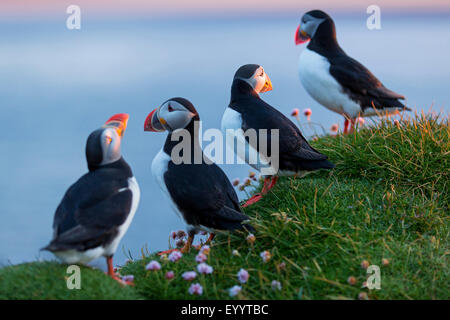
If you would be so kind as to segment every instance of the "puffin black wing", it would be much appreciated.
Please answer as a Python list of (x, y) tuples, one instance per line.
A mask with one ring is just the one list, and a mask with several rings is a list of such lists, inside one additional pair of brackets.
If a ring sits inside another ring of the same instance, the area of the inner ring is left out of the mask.
[(172, 199), (184, 217), (186, 223), (196, 226), (204, 226), (210, 228), (221, 230), (231, 230), (247, 228), (247, 229), (253, 229), (249, 226), (241, 223), (250, 218), (241, 212), (237, 195), (228, 179), (220, 168), (214, 164), (209, 165), (204, 163), (200, 164), (182, 164), (176, 165), (172, 162), (169, 162), (168, 169), (164, 175), (164, 181)]
[(124, 223), (130, 211), (132, 203), (132, 193), (128, 188), (128, 182), (126, 177), (120, 177), (121, 173), (117, 169), (105, 168), (88, 173), (82, 177), (68, 189), (55, 213), (53, 227), (54, 231), (54, 235), (53, 239), (49, 245), (43, 249), (51, 251), (56, 251), (74, 249), (81, 251), (90, 249), (110, 243), (118, 233), (118, 227)]
[(344, 54), (329, 58), (330, 64), (330, 74), (334, 77), (351, 99), (358, 102), (363, 110), (367, 108), (372, 108), (374, 107), (378, 109), (391, 108), (410, 110), (401, 103), (398, 99), (405, 99), (405, 97), (386, 88), (369, 70), (356, 60)]
[[(242, 116), (242, 129), (245, 131), (251, 129), (258, 131), (262, 129), (268, 129), (267, 149), (269, 154), (271, 154), (271, 137), (270, 130), (275, 129), (279, 129), (279, 144), (280, 170), (300, 171), (305, 170), (309, 171), (321, 169), (329, 169), (335, 166), (327, 160), (327, 156), (321, 153), (312, 147), (303, 136), (297, 126), (283, 114), (258, 97), (250, 96), (242, 100), (236, 105), (230, 105), (231, 108), (236, 108)], [(253, 147), (260, 152), (258, 145)]]

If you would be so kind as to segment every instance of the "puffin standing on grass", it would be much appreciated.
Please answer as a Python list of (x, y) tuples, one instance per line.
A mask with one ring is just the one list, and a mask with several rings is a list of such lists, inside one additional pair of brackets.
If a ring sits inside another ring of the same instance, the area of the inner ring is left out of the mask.
[[(244, 207), (257, 202), (275, 185), (279, 176), (303, 176), (312, 171), (323, 169), (330, 169), (335, 166), (327, 160), (327, 156), (319, 152), (309, 145), (297, 126), (284, 115), (260, 98), (258, 94), (272, 90), (272, 82), (262, 66), (255, 64), (249, 64), (240, 67), (235, 74), (231, 90), (231, 100), (222, 118), (222, 130), (227, 137), (227, 145), (233, 148), (239, 157), (265, 176), (263, 188), (261, 194), (256, 194), (246, 201)], [(270, 174), (264, 174), (263, 170), (267, 168), (269, 155), (271, 157), (278, 156), (278, 168), (272, 167), (277, 171)], [(278, 129), (278, 155), (272, 154), (272, 133)], [(266, 150), (261, 148), (262, 142), (259, 138), (263, 130), (267, 130), (267, 139)], [(253, 141), (246, 134), (250, 128), (254, 130), (258, 138)], [(245, 147), (245, 154), (238, 152), (240, 143)], [(252, 163), (251, 159), (257, 160)]]
[(318, 102), (327, 108), (344, 116), (345, 118), (344, 133), (348, 133), (349, 121), (351, 125), (351, 132), (354, 128), (355, 120), (360, 117), (395, 114), (400, 111), (411, 110), (402, 104), (398, 99), (405, 99), (405, 97), (388, 89), (363, 65), (350, 57), (342, 50), (337, 41), (336, 36), (335, 25), (330, 16), (319, 10), (313, 10), (304, 14), (295, 33), (295, 41), (296, 45), (311, 41), (301, 54), (299, 60), (299, 76), (302, 84), (308, 93)]
[(119, 276), (114, 273), (112, 258), (120, 241), (126, 232), (133, 218), (139, 203), (140, 195), (139, 187), (130, 167), (121, 155), (121, 143), (129, 116), (125, 114), (115, 114), (102, 127), (91, 133), (87, 140), (86, 149), (86, 156), (89, 172), (84, 175), (67, 190), (55, 213), (53, 227), (54, 234), (50, 244), (42, 249), (50, 251), (67, 264), (85, 264), (101, 256), (106, 257), (109, 275), (114, 279), (125, 284), (132, 284), (120, 280)]
[[(163, 191), (168, 196), (175, 211), (187, 223), (188, 239), (181, 252), (188, 252), (194, 239), (195, 234), (199, 231), (210, 232), (209, 243), (214, 237), (216, 230), (252, 230), (252, 226), (242, 223), (250, 218), (242, 213), (239, 205), (239, 201), (235, 191), (225, 174), (218, 166), (205, 157), (199, 143), (198, 128), (196, 122), (200, 121), (199, 115), (191, 102), (183, 98), (172, 98), (150, 113), (145, 120), (144, 131), (156, 132), (169, 131), (165, 144), (153, 160), (152, 165), (152, 173)], [(174, 137), (181, 133), (186, 133), (180, 142)], [(179, 150), (180, 143), (184, 145), (185, 149)], [(168, 253), (176, 249), (161, 252), (160, 254)]]

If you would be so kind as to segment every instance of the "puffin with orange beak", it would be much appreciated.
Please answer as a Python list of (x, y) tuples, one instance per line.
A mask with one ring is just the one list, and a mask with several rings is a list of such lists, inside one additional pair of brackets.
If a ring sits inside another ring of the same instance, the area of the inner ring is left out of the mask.
[(405, 99), (405, 97), (388, 89), (363, 65), (347, 55), (339, 45), (336, 36), (335, 24), (331, 17), (321, 10), (313, 10), (304, 14), (295, 33), (295, 44), (298, 45), (309, 42), (307, 46), (302, 52), (299, 59), (299, 77), (303, 86), (313, 99), (330, 110), (343, 115), (345, 118), (344, 133), (349, 133), (349, 124), (351, 123), (350, 133), (354, 130), (355, 120), (359, 117), (396, 114), (401, 111), (408, 111), (412, 110), (402, 104), (399, 100)]
[(123, 282), (114, 271), (112, 258), (120, 241), (126, 232), (132, 220), (137, 209), (140, 197), (140, 189), (130, 167), (121, 155), (121, 144), (129, 116), (125, 114), (115, 114), (102, 127), (92, 132), (87, 139), (86, 148), (86, 158), (89, 172), (84, 175), (67, 190), (54, 215), (53, 230), (53, 239), (43, 250), (50, 251), (67, 264), (85, 264), (101, 256), (107, 259), (108, 273), (112, 278), (124, 284), (132, 284), (128, 282)]
[[(330, 169), (335, 166), (327, 160), (327, 156), (319, 152), (310, 146), (296, 125), (276, 109), (262, 100), (258, 94), (272, 90), (272, 84), (269, 77), (262, 66), (255, 64), (249, 64), (240, 67), (235, 74), (231, 90), (231, 100), (222, 118), (222, 130), (226, 136), (227, 145), (243, 160), (255, 169), (259, 171), (264, 178), (264, 183), (261, 193), (256, 194), (246, 201), (243, 207), (256, 203), (275, 185), (279, 176), (303, 176), (309, 172), (321, 169)], [(278, 167), (273, 166), (267, 159), (277, 157)], [(260, 135), (266, 135), (266, 150), (262, 148), (264, 136)], [(278, 153), (272, 148), (272, 142), (278, 146)], [(253, 139), (251, 139), (252, 131), (254, 132)]]
[[(184, 221), (187, 225), (188, 239), (180, 252), (188, 252), (198, 231), (205, 231), (210, 233), (209, 242), (213, 239), (217, 231), (222, 230), (228, 231), (239, 230), (253, 230), (251, 226), (243, 222), (250, 218), (241, 212), (237, 195), (233, 187), (227, 177), (221, 169), (204, 155), (199, 142), (199, 116), (192, 103), (183, 98), (173, 98), (168, 100), (149, 114), (145, 120), (144, 131), (153, 132), (169, 131), (165, 144), (152, 161), (152, 173), (163, 192), (168, 196), (174, 210)], [(160, 254), (167, 253), (177, 249), (162, 251)], [(178, 141), (181, 134), (183, 141)], [(180, 148), (182, 142), (184, 147)]]

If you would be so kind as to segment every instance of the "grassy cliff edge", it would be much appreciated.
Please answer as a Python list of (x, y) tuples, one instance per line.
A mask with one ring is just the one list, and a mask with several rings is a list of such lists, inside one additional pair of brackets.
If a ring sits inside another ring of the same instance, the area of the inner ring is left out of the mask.
[[(214, 268), (213, 274), (200, 274), (191, 282), (182, 279), (182, 272), (197, 270), (196, 256), (198, 252), (194, 249), (176, 262), (167, 261), (154, 254), (146, 255), (123, 266), (120, 271), (122, 275), (135, 275), (135, 286), (123, 288), (98, 270), (82, 267), (82, 290), (68, 290), (65, 283), (66, 267), (54, 262), (38, 262), (0, 268), (0, 299), (230, 299), (229, 288), (238, 285), (243, 288), (235, 298), (248, 299), (354, 299), (358, 298), (381, 299), (448, 299), (449, 270), (447, 265), (449, 224), (448, 217), (449, 197), (448, 192), (449, 170), (449, 132), (448, 119), (429, 115), (418, 115), (413, 119), (396, 123), (387, 120), (349, 135), (325, 136), (312, 144), (328, 156), (337, 166), (333, 171), (315, 173), (301, 179), (281, 178), (275, 188), (260, 202), (245, 209), (256, 229), (254, 242), (248, 241), (243, 233), (217, 235), (205, 262)], [(380, 267), (381, 290), (370, 290), (362, 285), (368, 279), (365, 263)], [(190, 295), (187, 290), (193, 282), (201, 284), (204, 290), (201, 296)], [(236, 275), (241, 268), (247, 270), (250, 276), (247, 283), (241, 284)], [(161, 270), (149, 271), (145, 267), (151, 259), (161, 263)], [(260, 255), (264, 251), (270, 252), (270, 258), (265, 263)], [(173, 271), (176, 276), (169, 281), (165, 278), (166, 271)], [(274, 280), (279, 282), (280, 286), (271, 284)]]

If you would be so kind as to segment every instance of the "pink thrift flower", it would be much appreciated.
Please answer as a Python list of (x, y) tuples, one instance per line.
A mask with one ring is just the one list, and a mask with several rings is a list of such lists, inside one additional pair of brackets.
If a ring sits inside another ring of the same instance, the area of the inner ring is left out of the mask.
[(300, 109), (294, 108), (291, 113), (291, 116), (297, 117), (299, 114), (299, 110)]
[(201, 253), (197, 254), (197, 255), (195, 259), (197, 263), (202, 263), (206, 261), (207, 260), (207, 256), (205, 254)]
[(125, 275), (123, 276), (122, 277), (122, 281), (127, 282), (133, 282), (134, 280), (134, 275)]
[(330, 132), (337, 133), (339, 128), (338, 124), (333, 124), (330, 129), (332, 131)]
[(180, 239), (185, 237), (186, 236), (186, 232), (182, 230), (178, 230), (177, 233), (177, 237)]
[(256, 177), (256, 173), (255, 172), (251, 172), (250, 170), (249, 174), (249, 178), (253, 179), (254, 178)]
[(272, 290), (281, 290), (282, 286), (280, 282), (276, 280), (273, 280), (271, 284)]
[(207, 245), (203, 245), (200, 250), (200, 253), (202, 253), (206, 255), (208, 255), (210, 251), (210, 247)]
[(176, 242), (176, 247), (179, 248), (183, 247), (185, 245), (185, 241), (182, 239), (178, 239)]
[(250, 233), (247, 237), (247, 239), (246, 237), (247, 242), (252, 243), (254, 243), (256, 239), (257, 238), (253, 235), (255, 234)]
[(396, 119), (394, 121), (394, 125), (398, 127), (400, 126), (400, 122)]
[(146, 270), (155, 271), (160, 270), (161, 268), (161, 267), (160, 263), (154, 260), (153, 260), (149, 262), (146, 267)]
[(203, 291), (203, 290), (202, 286), (198, 283), (193, 283), (188, 290), (189, 294), (194, 295), (202, 295)]
[(245, 178), (244, 183), (245, 186), (250, 186), (251, 184), (251, 179), (249, 178)]
[(365, 119), (362, 117), (358, 117), (356, 120), (359, 126), (363, 126), (365, 123)]
[(197, 275), (195, 271), (187, 271), (182, 274), (183, 279), (187, 281), (191, 281), (196, 278)]
[(278, 264), (278, 269), (281, 270), (285, 270), (286, 268), (286, 263), (284, 262), (280, 262), (282, 263)]
[(168, 281), (169, 280), (173, 279), (175, 275), (173, 271), (168, 271), (167, 273), (166, 271), (165, 277)]
[(237, 275), (239, 282), (244, 283), (246, 283), (247, 282), (249, 278), (249, 274), (246, 270), (241, 268), (237, 274)]
[(264, 251), (260, 253), (260, 256), (265, 264), (267, 262), (271, 259), (271, 255), (270, 252), (266, 250), (267, 251)]
[(234, 297), (238, 295), (241, 292), (242, 288), (241, 286), (236, 285), (234, 286), (233, 287), (229, 289), (229, 293), (230, 297)]
[(304, 117), (305, 115), (307, 119), (309, 122), (312, 114), (312, 113), (311, 109), (308, 108), (303, 111)]
[(239, 178), (235, 178), (232, 182), (232, 185), (236, 187), (237, 186), (239, 185), (240, 181), (240, 179)]
[(212, 267), (205, 263), (200, 263), (197, 267), (198, 272), (202, 274), (211, 274), (213, 271), (213, 267)]
[(170, 253), (168, 258), (171, 262), (175, 262), (179, 260), (180, 258), (181, 260), (182, 254), (182, 253), (178, 251), (174, 251)]

